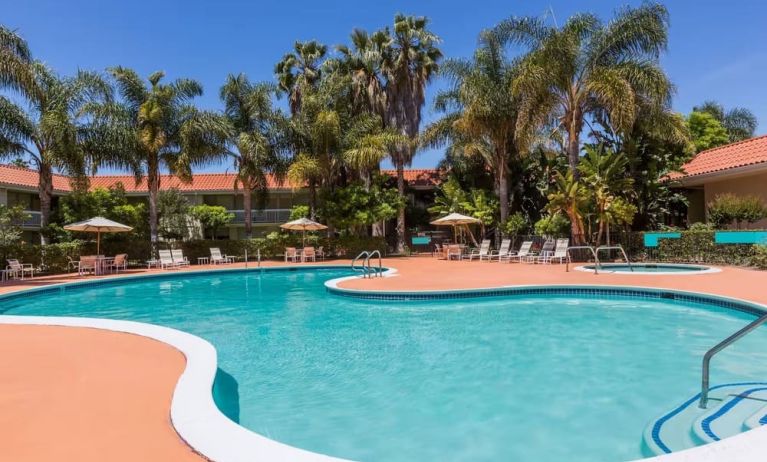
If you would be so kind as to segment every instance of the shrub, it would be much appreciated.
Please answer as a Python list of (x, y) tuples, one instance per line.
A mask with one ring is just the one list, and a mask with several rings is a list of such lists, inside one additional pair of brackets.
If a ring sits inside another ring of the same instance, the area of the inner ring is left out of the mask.
[(767, 218), (767, 209), (761, 199), (753, 195), (745, 196), (739, 196), (729, 193), (724, 193), (716, 196), (708, 205), (708, 216), (711, 223), (718, 227), (725, 227), (734, 222), (739, 230), (742, 222), (753, 223), (762, 219)]
[(535, 233), (539, 235), (550, 237), (568, 235), (570, 228), (570, 222), (567, 217), (560, 213), (551, 214), (545, 215), (535, 223)]
[(749, 244), (724, 244), (716, 245), (715, 240), (715, 231), (687, 231), (681, 233), (681, 237), (677, 239), (661, 239), (658, 248), (658, 259), (662, 261), (677, 262), (688, 262), (735, 265), (745, 265), (750, 263), (754, 254), (754, 246)]
[(767, 270), (767, 245), (754, 245), (754, 253), (751, 259), (751, 265), (763, 270)]

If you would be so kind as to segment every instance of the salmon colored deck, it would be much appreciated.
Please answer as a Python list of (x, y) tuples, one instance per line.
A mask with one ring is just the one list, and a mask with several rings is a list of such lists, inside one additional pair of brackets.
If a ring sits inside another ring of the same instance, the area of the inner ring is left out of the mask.
[[(205, 460), (192, 451), (174, 431), (168, 416), (172, 393), (185, 364), (183, 355), (170, 346), (140, 336), (82, 328), (43, 326), (0, 325), (0, 434), (3, 442), (0, 459), (17, 462), (61, 460), (94, 461), (172, 461)], [(647, 275), (595, 274), (576, 271), (566, 272), (563, 265), (500, 264), (495, 262), (451, 262), (425, 257), (386, 259), (384, 265), (399, 270), (395, 277), (343, 281), (339, 287), (363, 290), (443, 290), (531, 284), (575, 284), (630, 285), (684, 290), (729, 296), (767, 304), (767, 272), (727, 267), (720, 273), (688, 275)], [(71, 274), (7, 282), (0, 285), (0, 293), (83, 279)], [(193, 270), (244, 267), (241, 263), (236, 265), (192, 267)], [(127, 275), (160, 271), (132, 270)], [(348, 260), (323, 263), (349, 265)], [(266, 262), (264, 266), (282, 265), (276, 262)]]

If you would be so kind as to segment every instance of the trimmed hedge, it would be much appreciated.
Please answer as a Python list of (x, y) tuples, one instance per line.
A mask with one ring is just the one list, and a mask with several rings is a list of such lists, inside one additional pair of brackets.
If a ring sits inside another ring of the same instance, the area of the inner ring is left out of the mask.
[(751, 244), (715, 244), (715, 231), (683, 231), (679, 239), (660, 239), (658, 249), (658, 260), (668, 262), (687, 262), (734, 265), (750, 265), (755, 254), (755, 246)]

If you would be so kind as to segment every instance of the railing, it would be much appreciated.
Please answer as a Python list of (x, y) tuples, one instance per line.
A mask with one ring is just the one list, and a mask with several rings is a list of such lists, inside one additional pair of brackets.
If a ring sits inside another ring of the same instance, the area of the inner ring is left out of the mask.
[[(620, 250), (622, 254), (624, 259), (632, 272), (634, 271), (633, 267), (625, 251), (621, 245), (615, 246), (601, 246), (596, 248), (595, 255), (598, 255), (599, 251), (614, 250)], [(596, 272), (596, 267), (602, 264), (597, 260), (595, 267)]]
[(37, 211), (31, 211), (25, 210), (24, 213), (29, 216), (20, 222), (20, 226), (24, 228), (41, 228), (41, 212)]
[(588, 249), (592, 254), (595, 260), (594, 271), (595, 274), (598, 274), (599, 259), (595, 250), (593, 246), (571, 246), (567, 248), (567, 253), (568, 257), (566, 260), (566, 272), (569, 272), (569, 265), (571, 260), (571, 256), (570, 252), (573, 250), (582, 249)]
[(707, 405), (709, 389), (710, 367), (710, 362), (713, 356), (760, 326), (767, 322), (767, 313), (760, 317), (741, 329), (734, 333), (718, 344), (706, 352), (703, 358), (702, 367), (701, 395), (698, 408), (705, 409)]
[[(363, 273), (363, 278), (374, 277), (382, 277), (383, 272), (382, 265), (382, 260), (380, 251), (376, 250), (371, 251), (363, 251), (354, 258), (351, 263), (351, 267), (353, 271)], [(370, 264), (370, 259), (378, 256), (378, 269)], [(357, 266), (357, 262), (364, 258), (361, 266)]]
[[(290, 209), (265, 209), (263, 210), (252, 210), (251, 223), (257, 224), (262, 223), (282, 223), (288, 221), (291, 213)], [(234, 218), (232, 223), (237, 224), (245, 223), (244, 210), (228, 210), (228, 212), (234, 214)]]

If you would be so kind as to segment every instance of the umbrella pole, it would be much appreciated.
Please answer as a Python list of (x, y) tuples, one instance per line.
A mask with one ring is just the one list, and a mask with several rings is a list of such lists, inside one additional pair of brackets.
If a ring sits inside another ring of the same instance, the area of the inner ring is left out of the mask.
[(95, 254), (99, 255), (100, 253), (100, 231), (101, 230), (97, 231), (97, 253)]

